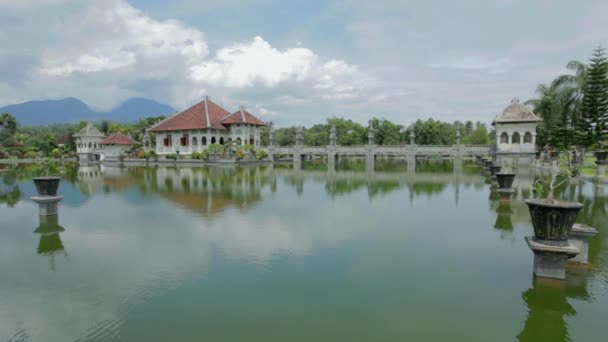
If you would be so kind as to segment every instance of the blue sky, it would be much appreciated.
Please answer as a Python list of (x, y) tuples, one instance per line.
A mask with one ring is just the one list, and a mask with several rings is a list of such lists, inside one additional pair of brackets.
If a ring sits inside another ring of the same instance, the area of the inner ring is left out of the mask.
[(371, 1), (179, 0), (175, 1), (117, 0), (96, 1), (84, 0), (0, 0), (0, 106), (34, 99), (78, 97), (97, 109), (107, 109), (130, 97), (149, 97), (183, 110), (207, 94), (230, 110), (242, 104), (254, 113), (281, 126), (319, 122), (330, 116), (346, 116), (363, 123), (373, 116), (385, 117), (406, 125), (418, 118), (434, 117), (443, 120), (478, 120), (489, 122), (514, 96), (525, 100), (533, 96), (536, 85), (566, 72), (565, 65), (571, 59), (586, 61), (597, 44), (607, 45), (608, 1), (501, 0), (497, 1)]

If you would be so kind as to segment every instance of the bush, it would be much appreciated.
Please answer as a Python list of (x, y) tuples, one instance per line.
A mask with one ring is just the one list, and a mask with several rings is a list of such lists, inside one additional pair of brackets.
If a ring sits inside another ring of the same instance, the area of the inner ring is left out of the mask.
[(35, 159), (39, 157), (40, 155), (40, 153), (35, 151), (28, 151), (23, 154), (23, 158), (28, 159)]
[(236, 154), (236, 158), (238, 159), (242, 159), (244, 158), (246, 154), (244, 150), (240, 148), (238, 150), (237, 148)]
[(51, 150), (50, 155), (53, 158), (59, 158), (61, 156), (61, 152), (59, 148), (55, 148)]
[(222, 145), (218, 144), (211, 144), (207, 149), (208, 152), (209, 150), (209, 153), (222, 153), (224, 149)]
[(204, 151), (200, 153), (200, 159), (203, 160), (208, 160), (209, 156), (209, 152), (208, 150), (204, 150)]
[(268, 157), (268, 153), (266, 151), (262, 150), (258, 150), (256, 153), (256, 158), (259, 160), (267, 159)]
[(201, 153), (194, 151), (196, 152), (192, 152), (190, 157), (192, 158), (190, 159), (201, 159)]
[(172, 153), (165, 155), (165, 158), (168, 159), (173, 160), (177, 160), (177, 155)]

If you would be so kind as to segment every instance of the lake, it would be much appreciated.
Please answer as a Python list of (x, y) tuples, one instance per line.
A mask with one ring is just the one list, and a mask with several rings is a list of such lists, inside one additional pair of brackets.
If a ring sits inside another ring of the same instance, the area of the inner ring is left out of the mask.
[(29, 199), (36, 193), (30, 178), (42, 171), (36, 165), (0, 166), (0, 341), (486, 341), (597, 341), (606, 339), (608, 310), (608, 219), (605, 187), (575, 180), (558, 191), (558, 198), (577, 200), (585, 205), (577, 221), (589, 224), (600, 231), (590, 242), (590, 269), (568, 266), (566, 281), (535, 279), (532, 273), (533, 255), (523, 238), (533, 233), (528, 210), (523, 200), (534, 195), (530, 190), (540, 171), (522, 167), (518, 168), (512, 204), (501, 204), (491, 180), (475, 164), (446, 161), (419, 161), (414, 169), (399, 161), (377, 161), (375, 172), (367, 172), (360, 161), (344, 161), (332, 172), (324, 164), (306, 163), (297, 171), (290, 165), (243, 167), (66, 166), (58, 193), (64, 196), (57, 221), (39, 218), (36, 204)]

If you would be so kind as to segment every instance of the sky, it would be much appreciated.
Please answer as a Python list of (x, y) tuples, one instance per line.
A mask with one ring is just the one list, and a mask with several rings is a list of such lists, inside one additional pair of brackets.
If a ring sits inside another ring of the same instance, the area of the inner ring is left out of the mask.
[(535, 87), (569, 71), (564, 66), (571, 60), (587, 61), (597, 44), (608, 45), (608, 1), (515, 0), (409, 1), (308, 0), (304, 1), (264, 0), (130, 0), (0, 0), (0, 106), (32, 100), (76, 97), (98, 110), (110, 109), (130, 97), (150, 98), (182, 110), (202, 100), (205, 94), (231, 112), (243, 105), (254, 114), (279, 126), (314, 124), (334, 116), (347, 117), (363, 124), (375, 115), (406, 125), (418, 119), (491, 121), (515, 96), (524, 101), (534, 96)]

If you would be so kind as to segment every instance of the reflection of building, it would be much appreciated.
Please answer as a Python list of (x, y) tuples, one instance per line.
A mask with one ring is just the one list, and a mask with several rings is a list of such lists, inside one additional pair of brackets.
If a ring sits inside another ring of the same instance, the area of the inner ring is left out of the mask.
[(206, 214), (220, 212), (230, 207), (241, 208), (247, 208), (259, 202), (262, 197), (261, 192), (262, 186), (267, 179), (261, 175), (259, 168), (157, 168), (148, 185), (155, 187), (161, 196), (190, 210)]
[(265, 125), (261, 120), (248, 112), (242, 107), (237, 111), (231, 114), (222, 107), (205, 97), (205, 99), (182, 112), (166, 119), (151, 127), (148, 131), (156, 133), (156, 153), (161, 154), (173, 153), (186, 154), (203, 151), (211, 144), (223, 144), (229, 141), (236, 141), (238, 145), (250, 144), (256, 146), (260, 146), (260, 127)]
[(86, 195), (91, 195), (98, 191), (102, 188), (103, 182), (104, 177), (100, 165), (79, 165), (77, 172), (78, 182), (79, 187), (82, 193)]
[(496, 149), (497, 153), (516, 154), (532, 154), (536, 152), (536, 128), (542, 119), (538, 117), (526, 106), (520, 103), (518, 99), (513, 99), (510, 105), (506, 107), (502, 113), (495, 118), (492, 124), (495, 126), (496, 134)]
[(88, 122), (85, 127), (81, 129), (78, 133), (74, 135), (76, 142), (77, 153), (79, 157), (79, 160), (84, 162), (89, 161), (93, 161), (100, 160), (103, 146), (100, 143), (105, 137), (98, 129)]

